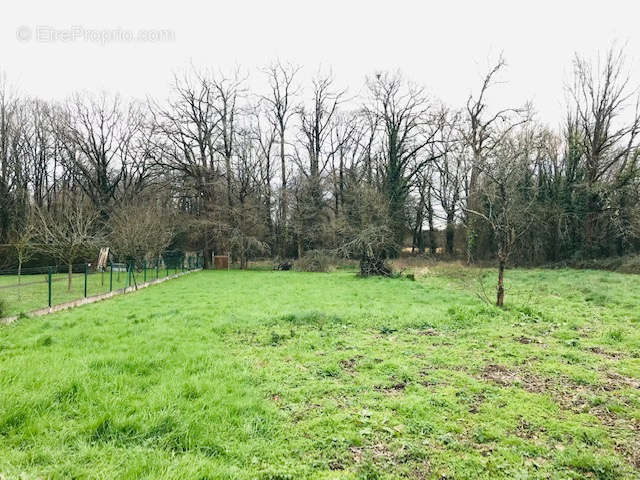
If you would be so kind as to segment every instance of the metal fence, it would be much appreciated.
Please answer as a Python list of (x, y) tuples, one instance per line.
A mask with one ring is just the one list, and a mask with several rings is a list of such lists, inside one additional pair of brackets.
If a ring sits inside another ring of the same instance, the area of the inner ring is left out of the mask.
[(94, 296), (138, 286), (143, 284), (202, 267), (202, 257), (181, 256), (161, 258), (150, 262), (128, 263), (110, 263), (104, 268), (97, 269), (94, 265), (87, 263), (68, 266), (53, 266), (24, 268), (19, 271), (15, 269), (0, 270), (0, 318), (18, 315)]

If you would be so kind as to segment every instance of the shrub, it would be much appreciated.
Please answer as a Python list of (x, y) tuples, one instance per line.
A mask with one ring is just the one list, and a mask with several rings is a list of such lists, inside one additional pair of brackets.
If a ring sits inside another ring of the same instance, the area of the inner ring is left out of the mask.
[(334, 268), (335, 260), (329, 253), (323, 250), (310, 250), (303, 255), (302, 257), (295, 261), (294, 268), (296, 271), (313, 272), (329, 272)]
[(359, 258), (360, 275), (364, 277), (376, 275), (389, 277), (393, 275), (393, 271), (386, 259), (394, 255), (397, 251), (397, 246), (394, 240), (393, 232), (387, 225), (371, 225), (363, 229), (351, 233), (341, 247), (337, 250), (339, 254), (347, 258)]

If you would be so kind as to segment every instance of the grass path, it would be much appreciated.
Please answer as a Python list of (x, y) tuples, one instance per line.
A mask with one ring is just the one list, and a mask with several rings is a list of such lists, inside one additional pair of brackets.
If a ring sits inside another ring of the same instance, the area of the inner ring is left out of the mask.
[(639, 478), (640, 455), (640, 277), (589, 271), (509, 271), (508, 310), (499, 310), (484, 304), (460, 285), (471, 285), (470, 273), (436, 272), (418, 280), (358, 279), (352, 273), (310, 274), (291, 272), (201, 272), (112, 300), (0, 328), (0, 478), (23, 478), (268, 479), (329, 478), (370, 479), (383, 478), (588, 479)]

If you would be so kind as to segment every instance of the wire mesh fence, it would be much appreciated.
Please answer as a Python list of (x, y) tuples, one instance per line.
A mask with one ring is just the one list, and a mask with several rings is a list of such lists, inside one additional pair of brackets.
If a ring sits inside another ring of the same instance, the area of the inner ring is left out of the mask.
[(202, 267), (202, 257), (186, 257), (182, 256), (168, 256), (152, 261), (122, 263), (110, 262), (103, 269), (87, 263), (64, 266), (28, 267), (30, 268), (0, 270), (0, 318), (13, 316), (119, 290), (123, 291), (130, 287), (136, 287), (143, 284)]

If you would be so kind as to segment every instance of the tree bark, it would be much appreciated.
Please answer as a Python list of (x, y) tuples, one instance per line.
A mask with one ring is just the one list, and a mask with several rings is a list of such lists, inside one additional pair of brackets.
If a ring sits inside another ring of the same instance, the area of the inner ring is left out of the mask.
[(435, 255), (437, 250), (437, 245), (435, 236), (434, 219), (434, 212), (432, 203), (431, 190), (430, 186), (427, 193), (427, 210), (429, 230), (429, 249), (431, 255)]
[(446, 231), (446, 251), (449, 256), (453, 256), (454, 251), (455, 231), (454, 219), (452, 214), (448, 212), (447, 216)]
[(497, 297), (496, 305), (499, 307), (502, 307), (504, 302), (504, 280), (505, 260), (502, 258), (499, 259), (498, 272)]

